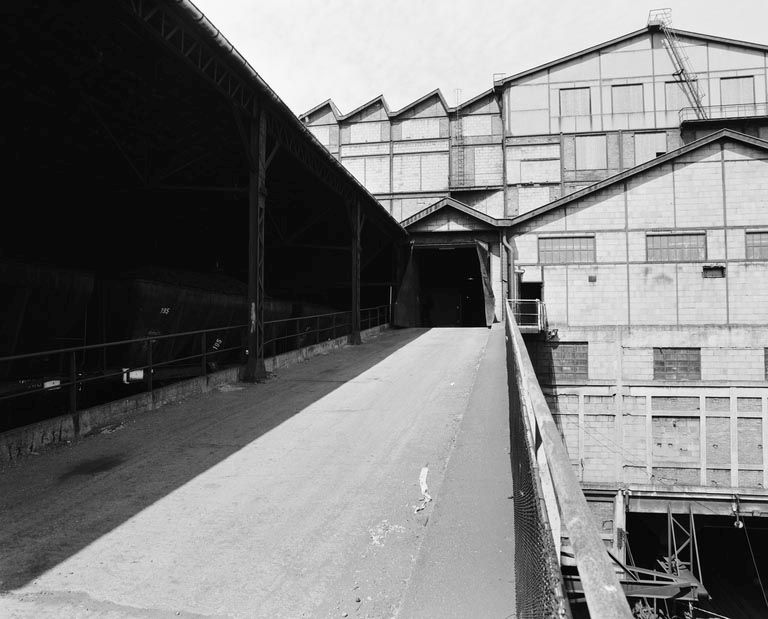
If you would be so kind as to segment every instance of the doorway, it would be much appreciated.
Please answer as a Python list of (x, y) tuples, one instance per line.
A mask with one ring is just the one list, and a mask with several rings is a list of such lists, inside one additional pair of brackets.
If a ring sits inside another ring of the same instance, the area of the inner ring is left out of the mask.
[(482, 276), (477, 251), (474, 246), (468, 247), (417, 248), (416, 252), (420, 275), (420, 323), (424, 327), (462, 326), (466, 327), (485, 326), (485, 303)]

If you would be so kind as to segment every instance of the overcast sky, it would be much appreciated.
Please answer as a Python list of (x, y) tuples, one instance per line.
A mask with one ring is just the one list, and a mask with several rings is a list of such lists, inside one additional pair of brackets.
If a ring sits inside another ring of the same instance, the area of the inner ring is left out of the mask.
[(563, 0), (193, 0), (297, 115), (331, 97), (344, 114), (382, 93), (393, 111), (439, 87), (450, 105), (456, 104), (456, 89), (460, 89), (462, 101), (491, 88), (493, 73), (512, 74), (646, 26), (648, 10), (658, 7), (657, 1), (671, 8), (674, 28), (768, 44), (768, 0)]

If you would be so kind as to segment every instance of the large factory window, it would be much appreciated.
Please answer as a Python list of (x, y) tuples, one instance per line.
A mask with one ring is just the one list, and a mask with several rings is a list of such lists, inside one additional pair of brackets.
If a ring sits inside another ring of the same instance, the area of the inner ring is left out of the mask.
[(745, 233), (746, 249), (746, 258), (749, 260), (764, 260), (768, 259), (768, 231), (752, 232), (748, 231)]
[(706, 260), (706, 234), (702, 233), (678, 234), (648, 233), (646, 238), (647, 261), (673, 262)]
[(678, 111), (685, 107), (689, 107), (691, 104), (680, 82), (676, 81), (665, 82), (665, 108), (670, 111)]
[(653, 348), (653, 355), (654, 366), (653, 371), (654, 380), (701, 380), (701, 348)]
[(642, 84), (631, 84), (629, 85), (620, 85), (612, 86), (611, 90), (612, 94), (612, 109), (613, 113), (636, 113), (644, 111), (643, 90)]
[(589, 136), (577, 136), (575, 139), (575, 166), (577, 170), (607, 169), (607, 140), (605, 135), (591, 135)]
[(582, 88), (578, 88), (560, 89), (559, 93), (560, 101), (560, 116), (578, 116), (591, 114), (590, 90), (587, 86)]
[(569, 236), (567, 237), (539, 237), (539, 263), (544, 264), (590, 263), (595, 262), (595, 236)]
[(588, 380), (588, 344), (584, 342), (540, 342), (535, 345), (533, 362), (537, 376), (542, 383), (549, 384)]
[(752, 104), (755, 102), (754, 83), (754, 77), (749, 76), (745, 77), (720, 78), (721, 105), (740, 104)]

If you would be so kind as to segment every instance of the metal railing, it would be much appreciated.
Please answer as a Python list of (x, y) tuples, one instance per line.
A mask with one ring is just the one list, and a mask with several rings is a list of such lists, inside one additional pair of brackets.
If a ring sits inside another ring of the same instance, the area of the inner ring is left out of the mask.
[[(147, 390), (153, 399), (156, 383), (166, 383), (195, 376), (206, 376), (209, 372), (243, 363), (246, 355), (247, 324), (223, 327), (159, 335), (1, 357), (0, 366), (6, 375), (17, 375), (0, 384), (0, 432), (8, 428), (8, 414), (18, 414), (21, 422), (31, 408), (8, 410), (6, 403), (23, 398), (34, 399), (32, 405), (41, 404), (54, 409), (44, 416), (31, 420), (36, 421), (65, 412), (74, 413), (87, 407)], [(352, 334), (352, 312), (346, 311), (265, 321), (265, 356), (269, 357)], [(361, 309), (361, 330), (391, 323), (392, 305)], [(35, 399), (52, 396), (42, 403)], [(14, 369), (12, 364), (24, 366)], [(26, 424), (17, 422), (13, 427)]]
[(630, 619), (632, 614), (570, 461), (569, 457), (540, 387), (514, 315), (513, 304), (508, 301), (506, 308), (507, 365), (510, 414), (510, 447), (514, 493), (515, 573), (517, 614), (518, 618), (564, 617), (569, 615), (570, 605), (560, 565), (561, 535), (567, 533), (590, 617), (594, 619)]
[(509, 299), (517, 325), (522, 333), (540, 332), (546, 330), (546, 308), (540, 299)]
[[(715, 120), (737, 118), (747, 118), (763, 116), (768, 116), (768, 103), (745, 103), (743, 104), (734, 104), (703, 106), (706, 116), (706, 120)], [(701, 120), (696, 109), (692, 107), (683, 107), (679, 113), (679, 119), (680, 123), (690, 121)]]

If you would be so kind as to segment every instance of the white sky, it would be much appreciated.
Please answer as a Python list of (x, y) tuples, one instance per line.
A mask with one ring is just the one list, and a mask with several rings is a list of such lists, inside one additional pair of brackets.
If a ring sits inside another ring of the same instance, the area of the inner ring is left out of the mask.
[(456, 104), (456, 89), (461, 89), (461, 100), (469, 99), (491, 87), (493, 73), (513, 74), (646, 26), (649, 8), (672, 7), (673, 28), (768, 44), (768, 0), (486, 0), (193, 0), (297, 115), (331, 97), (344, 114), (382, 93), (392, 110), (396, 110), (439, 86), (450, 105)]

